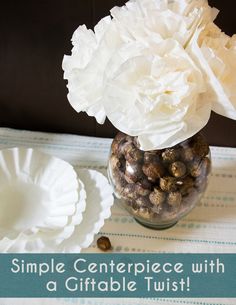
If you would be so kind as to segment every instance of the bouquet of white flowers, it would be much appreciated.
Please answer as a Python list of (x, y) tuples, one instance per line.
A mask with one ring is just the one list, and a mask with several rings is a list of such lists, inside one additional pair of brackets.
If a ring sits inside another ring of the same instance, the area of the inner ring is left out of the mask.
[(63, 62), (64, 76), (68, 81), (68, 99), (76, 111), (85, 111), (89, 115), (95, 117), (98, 123), (104, 123), (106, 116), (117, 129), (131, 136), (137, 136), (141, 149), (145, 151), (170, 147), (175, 145), (194, 135), (204, 127), (210, 119), (211, 110), (230, 118), (236, 119), (236, 60), (236, 38), (227, 36), (213, 23), (219, 11), (208, 5), (207, 0), (129, 0), (124, 7), (114, 7), (111, 11), (111, 15), (102, 19), (95, 27), (94, 31), (87, 29), (85, 25), (79, 27), (75, 32), (72, 39), (73, 47), (71, 56), (65, 56)]
[(77, 112), (86, 111), (88, 115), (94, 116), (101, 125), (107, 117), (120, 132), (115, 138), (112, 144), (108, 167), (108, 174), (116, 196), (127, 210), (141, 223), (149, 227), (160, 229), (172, 226), (198, 203), (206, 189), (211, 167), (209, 147), (204, 138), (198, 133), (208, 122), (212, 111), (236, 120), (236, 36), (230, 37), (223, 33), (214, 23), (218, 11), (208, 5), (207, 0), (129, 0), (124, 7), (116, 7), (111, 10), (111, 15), (102, 19), (95, 27), (94, 32), (81, 25), (75, 32), (72, 39), (73, 44), (72, 55), (64, 57), (63, 66), (69, 89), (68, 99)]

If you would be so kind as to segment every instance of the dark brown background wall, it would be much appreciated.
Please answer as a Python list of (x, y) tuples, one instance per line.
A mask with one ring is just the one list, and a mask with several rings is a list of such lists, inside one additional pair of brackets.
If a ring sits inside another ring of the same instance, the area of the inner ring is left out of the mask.
[[(70, 39), (74, 30), (81, 24), (85, 23), (89, 27), (93, 27), (100, 18), (108, 14), (110, 8), (116, 5), (122, 5), (127, 1), (121, 0), (27, 0), (17, 1), (10, 0), (1, 2), (0, 15), (0, 126), (4, 126), (25, 129), (58, 132), (64, 132), (80, 134), (112, 137), (117, 132), (108, 121), (104, 126), (97, 125), (93, 118), (89, 118), (86, 114), (77, 114), (68, 103), (66, 97), (67, 93), (66, 84), (63, 80), (63, 74), (61, 68), (62, 59), (64, 54), (70, 54), (71, 46)], [(236, 122), (214, 115), (204, 131), (210, 143), (216, 145), (236, 146)], [(222, 10), (216, 22), (229, 34), (236, 33), (235, 0), (209, 0), (210, 4)]]

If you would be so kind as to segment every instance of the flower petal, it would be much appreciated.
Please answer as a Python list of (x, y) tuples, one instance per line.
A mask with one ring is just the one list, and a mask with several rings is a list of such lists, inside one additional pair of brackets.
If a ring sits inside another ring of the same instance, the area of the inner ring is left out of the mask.
[[(199, 39), (202, 29), (199, 29), (195, 34), (192, 40), (187, 49), (190, 55), (203, 72), (205, 77), (208, 88), (207, 93), (204, 95), (205, 99), (210, 101), (214, 104), (212, 110), (219, 114), (230, 118), (236, 120), (236, 90), (235, 86), (236, 80), (235, 72), (236, 66), (236, 51), (232, 49), (226, 49), (225, 44), (225, 36), (221, 37), (217, 42), (216, 45), (218, 49), (214, 49), (213, 46), (214, 41), (205, 41), (205, 45), (201, 48), (199, 45)], [(212, 47), (206, 47), (208, 43)], [(218, 65), (219, 60), (221, 61), (219, 70), (219, 63)], [(222, 73), (222, 67), (224, 71)], [(227, 41), (230, 42), (228, 38)]]

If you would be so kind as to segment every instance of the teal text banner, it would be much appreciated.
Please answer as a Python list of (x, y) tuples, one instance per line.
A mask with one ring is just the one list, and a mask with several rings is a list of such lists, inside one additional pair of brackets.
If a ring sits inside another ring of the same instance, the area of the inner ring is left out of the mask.
[(236, 254), (119, 254), (69, 254), (65, 255), (55, 254), (34, 254), (0, 254), (0, 298), (16, 297), (35, 298), (47, 297), (58, 298), (125, 298), (236, 298)]

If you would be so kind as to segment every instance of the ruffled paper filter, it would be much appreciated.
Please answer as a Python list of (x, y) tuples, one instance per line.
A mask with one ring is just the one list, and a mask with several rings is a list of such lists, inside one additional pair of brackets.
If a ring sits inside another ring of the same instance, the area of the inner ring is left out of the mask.
[(111, 187), (108, 182), (107, 178), (99, 172), (92, 170), (87, 170), (83, 169), (78, 171), (78, 175), (84, 183), (86, 191), (87, 196), (86, 203), (86, 209), (83, 215), (83, 219), (80, 225), (76, 227), (74, 233), (71, 237), (63, 242), (58, 249), (60, 253), (79, 253), (81, 249), (89, 247), (93, 241), (94, 237), (100, 230), (104, 225), (104, 221), (111, 216), (111, 208), (114, 202), (113, 191)]
[(101, 174), (95, 171), (89, 170), (80, 170), (78, 176), (71, 165), (64, 161), (32, 149), (18, 148), (11, 149), (0, 151), (0, 252), (5, 253), (22, 253), (65, 252), (69, 253), (74, 252), (80, 252), (82, 248), (88, 247), (93, 240), (94, 236), (104, 224), (104, 219), (110, 216), (110, 208), (113, 203), (112, 190), (106, 178)]

